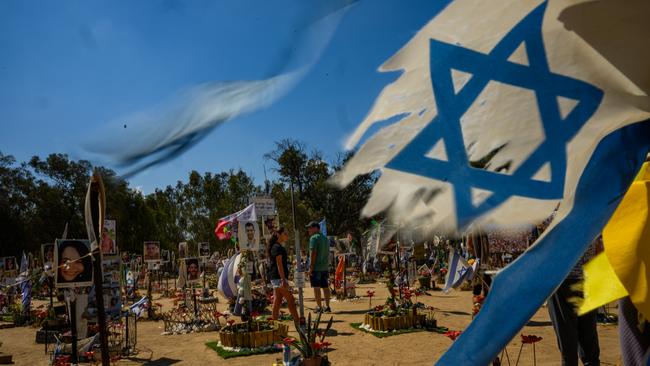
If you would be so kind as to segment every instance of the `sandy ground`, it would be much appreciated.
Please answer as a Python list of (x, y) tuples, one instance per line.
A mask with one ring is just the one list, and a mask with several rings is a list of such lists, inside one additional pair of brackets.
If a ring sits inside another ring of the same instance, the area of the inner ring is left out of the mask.
[[(380, 339), (352, 328), (349, 323), (362, 321), (364, 312), (368, 309), (368, 298), (332, 303), (334, 320), (333, 333), (326, 339), (334, 345), (328, 356), (333, 365), (432, 365), (451, 344), (451, 340), (441, 334), (422, 332), (399, 335)], [(272, 365), (275, 360), (281, 358), (281, 353), (234, 358), (223, 361), (213, 350), (206, 347), (204, 343), (218, 340), (218, 334), (213, 332), (179, 335), (163, 335), (163, 322), (144, 321), (138, 322), (138, 355), (119, 361), (118, 365), (145, 365), (149, 366), (186, 365)], [(438, 292), (430, 292), (430, 296), (420, 296), (417, 300), (440, 309), (437, 315), (439, 325), (454, 330), (463, 330), (471, 322), (471, 292), (456, 291), (445, 294)], [(44, 345), (34, 343), (36, 329), (27, 327), (0, 330), (0, 340), (3, 344), (0, 351), (13, 354), (15, 365), (48, 365), (48, 357), (44, 352)], [(521, 333), (539, 335), (544, 339), (536, 345), (537, 365), (561, 365), (555, 337), (546, 308), (542, 306)], [(616, 365), (619, 360), (619, 349), (616, 325), (598, 325), (601, 353), (602, 365)], [(357, 294), (365, 294), (368, 289), (376, 289), (376, 296), (372, 299), (374, 305), (383, 303), (388, 292), (382, 284), (358, 285)], [(521, 345), (518, 336), (506, 347), (513, 366)], [(531, 345), (525, 345), (521, 355), (520, 365), (533, 365), (533, 351)], [(313, 293), (311, 289), (306, 289), (306, 311), (314, 309)], [(163, 304), (163, 311), (171, 309), (171, 302), (166, 299), (154, 299)], [(297, 336), (291, 325), (290, 334)], [(222, 302), (218, 310), (226, 310)]]

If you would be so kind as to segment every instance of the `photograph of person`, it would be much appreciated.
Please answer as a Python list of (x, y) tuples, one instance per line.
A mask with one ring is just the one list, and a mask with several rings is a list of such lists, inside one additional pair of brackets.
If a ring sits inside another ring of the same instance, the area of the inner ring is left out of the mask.
[(126, 264), (124, 265), (129, 265), (130, 263), (130, 256), (128, 252), (126, 251), (125, 251), (121, 253), (122, 263)]
[(198, 252), (200, 257), (209, 257), (210, 255), (210, 249), (209, 242), (200, 242), (202, 243), (198, 243)]
[(116, 221), (110, 220), (106, 220), (106, 222), (113, 222), (113, 227), (111, 232), (111, 226), (106, 226), (102, 229), (101, 246), (101, 251), (103, 255), (115, 255), (117, 252), (114, 238), (115, 234), (114, 227), (114, 222)]
[(178, 257), (182, 259), (182, 258), (186, 258), (188, 256), (187, 247), (187, 243), (185, 242), (180, 242), (179, 245), (178, 253), (179, 253)]
[(148, 262), (151, 261), (160, 261), (161, 257), (160, 252), (160, 243), (156, 241), (152, 241), (148, 242), (144, 242), (144, 261)]
[(200, 272), (199, 262), (198, 258), (186, 258), (185, 260), (187, 275), (187, 281), (191, 283), (199, 280)]
[(162, 251), (161, 249), (161, 259), (163, 263), (166, 263), (170, 261), (170, 254), (169, 250), (167, 250), (163, 249)]
[(5, 272), (9, 272), (10, 273), (17, 270), (16, 263), (16, 258), (14, 257), (5, 257), (4, 260), (4, 266)]
[(42, 244), (41, 249), (42, 259), (44, 264), (48, 264), (52, 265), (54, 262), (54, 243), (48, 243), (46, 244)]
[(265, 216), (263, 222), (264, 222), (263, 229), (263, 236), (268, 237), (277, 231), (279, 227), (279, 216), (277, 215), (273, 215), (271, 216)]
[(55, 274), (55, 281), (56, 287), (79, 287), (92, 285), (93, 275), (92, 262), (92, 258), (88, 255), (90, 252), (89, 248), (91, 244), (86, 240), (57, 240), (55, 254), (55, 263), (57, 263), (58, 268)]
[(240, 221), (238, 228), (238, 236), (239, 246), (241, 250), (259, 250), (259, 230), (257, 222), (249, 221)]
[(142, 256), (138, 256), (140, 255), (136, 256), (136, 264), (138, 265), (142, 265)]

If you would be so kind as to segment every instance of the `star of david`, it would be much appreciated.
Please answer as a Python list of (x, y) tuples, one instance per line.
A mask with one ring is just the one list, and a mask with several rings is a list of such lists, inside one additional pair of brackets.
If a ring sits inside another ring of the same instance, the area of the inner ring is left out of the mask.
[[(542, 21), (547, 3), (543, 3), (527, 15), (487, 54), (431, 39), (430, 44), (430, 72), (438, 114), (385, 167), (451, 183), (455, 199), (458, 227), (464, 227), (476, 218), (513, 196), (519, 196), (538, 199), (559, 199), (563, 194), (567, 160), (566, 145), (593, 114), (602, 100), (603, 92), (591, 84), (551, 72), (546, 57), (542, 35)], [(470, 166), (461, 130), (460, 119), (491, 80), (534, 91), (545, 139), (510, 175), (474, 168)], [(471, 74), (471, 78), (458, 92), (454, 91), (452, 69)], [(444, 141), (447, 161), (425, 156), (440, 139)], [(523, 42), (528, 58), (528, 66), (507, 60)], [(558, 97), (568, 98), (578, 103), (565, 117), (561, 115)], [(486, 200), (478, 204), (472, 202), (472, 188), (485, 190), (492, 193)], [(531, 178), (548, 162), (552, 174), (549, 182)]]
[(467, 272), (467, 268), (463, 268), (465, 267), (461, 268), (461, 269), (457, 271), (460, 276), (462, 276)]

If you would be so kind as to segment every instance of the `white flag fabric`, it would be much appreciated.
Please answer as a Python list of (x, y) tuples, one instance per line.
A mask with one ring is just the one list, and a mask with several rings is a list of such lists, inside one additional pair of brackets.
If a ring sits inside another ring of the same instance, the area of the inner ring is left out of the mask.
[(434, 228), (455, 231), (472, 223), (513, 225), (540, 221), (550, 214), (560, 201), (567, 210), (572, 206), (576, 185), (598, 142), (609, 133), (628, 124), (650, 117), (650, 69), (645, 61), (650, 55), (649, 1), (634, 0), (625, 3), (581, 1), (498, 0), (488, 1), (459, 0), (451, 3), (418, 32), (403, 48), (381, 66), (380, 72), (402, 71), (398, 79), (384, 88), (367, 116), (347, 140), (347, 148), (354, 148), (375, 123), (397, 120), (370, 137), (335, 179), (343, 187), (357, 176), (380, 168), (382, 173), (363, 212), (366, 217), (388, 210), (389, 216), (414, 225), (427, 224)]

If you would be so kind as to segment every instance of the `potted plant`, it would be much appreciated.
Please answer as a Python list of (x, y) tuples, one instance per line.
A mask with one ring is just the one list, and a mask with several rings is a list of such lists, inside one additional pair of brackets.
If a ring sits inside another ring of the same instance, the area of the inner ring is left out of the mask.
[(303, 366), (320, 366), (326, 358), (325, 355), (331, 343), (325, 341), (326, 334), (331, 328), (333, 321), (333, 317), (330, 318), (324, 330), (320, 329), (321, 319), (321, 313), (318, 313), (315, 320), (312, 323), (311, 312), (308, 316), (307, 327), (304, 329), (297, 325), (296, 328), (300, 337), (299, 341), (293, 338), (285, 338), (284, 343), (293, 347), (299, 351), (303, 358)]

